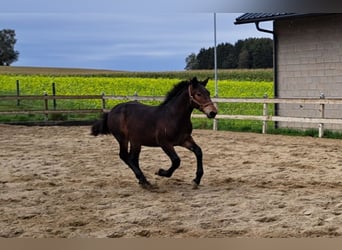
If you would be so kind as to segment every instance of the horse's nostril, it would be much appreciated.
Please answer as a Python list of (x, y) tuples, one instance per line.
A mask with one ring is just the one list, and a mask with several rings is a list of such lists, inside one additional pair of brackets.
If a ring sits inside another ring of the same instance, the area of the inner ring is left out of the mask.
[(212, 111), (209, 113), (209, 117), (212, 118), (214, 118), (215, 117), (217, 113)]

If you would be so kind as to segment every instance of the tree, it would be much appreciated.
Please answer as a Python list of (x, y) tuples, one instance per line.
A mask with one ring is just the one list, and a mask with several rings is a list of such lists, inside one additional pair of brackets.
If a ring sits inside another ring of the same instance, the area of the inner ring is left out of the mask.
[(262, 38), (255, 41), (255, 46), (252, 52), (253, 62), (252, 68), (269, 68), (273, 67), (273, 43), (271, 39), (268, 39)]
[(10, 65), (14, 62), (18, 60), (19, 52), (14, 50), (14, 47), (17, 40), (16, 41), (15, 35), (15, 31), (10, 29), (2, 29), (4, 30), (0, 30), (0, 66), (4, 66), (4, 65), (8, 66)]
[(188, 70), (194, 69), (198, 69), (198, 63), (197, 58), (195, 53), (191, 53), (186, 59), (185, 62), (186, 60), (186, 65), (185, 69)]
[(243, 49), (239, 55), (238, 64), (238, 68), (250, 68), (250, 57), (249, 53), (245, 48), (244, 51)]
[[(272, 39), (266, 38), (250, 38), (243, 40), (239, 40), (233, 45), (229, 43), (222, 43), (217, 46), (217, 67), (220, 69), (243, 68), (269, 68), (273, 67), (273, 43)], [(197, 55), (193, 53), (186, 58), (186, 65), (185, 69), (189, 70), (194, 69), (213, 69), (214, 65), (214, 47), (209, 47), (208, 49), (202, 48)]]
[(234, 47), (232, 44), (228, 43), (222, 43), (217, 46), (217, 67), (220, 68), (224, 69), (225, 68), (234, 68), (234, 66), (231, 61), (231, 54), (234, 53)]
[(214, 47), (213, 49), (212, 47), (208, 49), (202, 48), (197, 56), (198, 66), (200, 67), (197, 69), (213, 69), (214, 67)]

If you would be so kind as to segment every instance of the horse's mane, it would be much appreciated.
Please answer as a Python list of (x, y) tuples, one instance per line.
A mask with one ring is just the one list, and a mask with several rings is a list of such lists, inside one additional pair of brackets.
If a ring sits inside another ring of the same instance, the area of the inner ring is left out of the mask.
[(166, 104), (175, 97), (178, 96), (181, 91), (187, 87), (188, 87), (189, 83), (188, 81), (182, 81), (177, 84), (167, 93), (165, 98), (163, 102), (159, 105), (162, 106)]

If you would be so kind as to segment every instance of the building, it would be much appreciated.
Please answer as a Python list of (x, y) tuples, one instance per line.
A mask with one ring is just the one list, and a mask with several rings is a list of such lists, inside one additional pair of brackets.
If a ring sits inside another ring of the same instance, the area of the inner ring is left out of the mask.
[[(284, 13), (246, 13), (236, 18), (235, 24), (255, 23), (257, 29), (262, 32), (268, 32), (273, 34), (274, 44), (274, 87), (275, 91), (274, 96), (280, 98), (342, 98), (342, 14), (306, 14)], [(291, 104), (279, 104), (275, 106), (276, 111), (276, 115), (294, 117), (308, 117), (317, 118), (321, 117), (319, 105), (307, 104), (301, 105)], [(342, 118), (342, 109), (341, 105), (327, 105), (324, 116), (327, 118)], [(317, 128), (316, 124), (304, 123), (279, 123), (278, 127), (305, 128)], [(260, 22), (273, 21), (273, 30), (267, 30), (260, 28)], [(326, 124), (325, 128), (336, 130), (341, 130), (342, 126), (335, 124)]]

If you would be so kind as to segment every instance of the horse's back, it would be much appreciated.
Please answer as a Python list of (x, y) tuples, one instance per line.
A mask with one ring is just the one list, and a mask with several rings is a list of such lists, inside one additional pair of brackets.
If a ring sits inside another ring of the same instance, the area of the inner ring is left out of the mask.
[(134, 119), (139, 119), (142, 117), (150, 118), (148, 117), (154, 115), (156, 111), (156, 107), (154, 106), (145, 105), (137, 101), (132, 101), (128, 102), (119, 104), (113, 108), (110, 112), (112, 116), (116, 116), (120, 115), (124, 116), (126, 120)]

